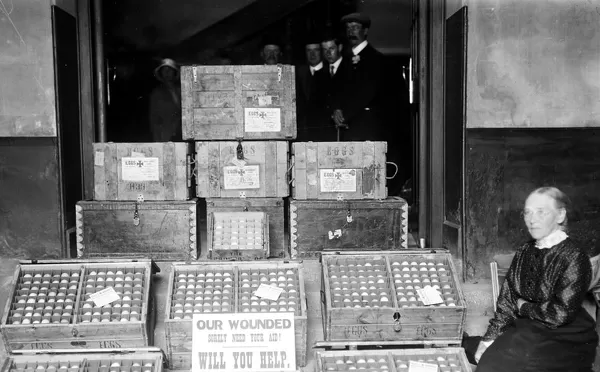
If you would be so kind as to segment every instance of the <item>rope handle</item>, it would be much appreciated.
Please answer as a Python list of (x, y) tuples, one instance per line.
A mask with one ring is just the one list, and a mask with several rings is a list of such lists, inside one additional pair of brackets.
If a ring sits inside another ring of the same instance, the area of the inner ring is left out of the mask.
[(288, 177), (289, 178), (288, 183), (290, 185), (292, 185), (295, 180), (295, 179), (292, 174), (292, 170), (294, 167), (294, 162), (295, 158), (294, 155), (292, 155), (290, 160), (291, 160), (287, 171)]
[(386, 179), (393, 179), (397, 174), (399, 170), (399, 169), (398, 165), (393, 162), (386, 162), (386, 164), (390, 164), (394, 166), (395, 167), (395, 171), (393, 175), (389, 177), (386, 176)]

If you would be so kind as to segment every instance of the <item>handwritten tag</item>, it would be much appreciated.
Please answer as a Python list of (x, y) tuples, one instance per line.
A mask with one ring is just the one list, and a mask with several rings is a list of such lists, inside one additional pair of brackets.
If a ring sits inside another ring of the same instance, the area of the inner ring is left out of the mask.
[(335, 239), (333, 238), (338, 238), (342, 236), (342, 231), (341, 229), (337, 229), (334, 231), (329, 231), (328, 234), (330, 240)]
[(95, 154), (94, 158), (94, 162), (95, 166), (99, 166), (103, 167), (104, 165), (105, 158), (104, 156), (104, 152), (100, 151), (96, 151)]
[(119, 293), (116, 293), (113, 287), (108, 287), (90, 295), (90, 299), (94, 302), (95, 306), (100, 307), (104, 306), (120, 299)]
[(438, 372), (438, 365), (436, 364), (426, 363), (414, 361), (409, 361), (409, 367), (408, 372)]
[(260, 285), (255, 292), (255, 296), (259, 297), (260, 298), (265, 298), (274, 301), (278, 300), (278, 299), (283, 291), (283, 289), (278, 287), (273, 286), (264, 284), (260, 284)]
[(272, 104), (272, 97), (270, 96), (258, 96), (258, 105), (261, 106), (268, 106)]
[(420, 299), (424, 305), (432, 305), (436, 304), (443, 303), (443, 301), (438, 291), (434, 288), (428, 285), (423, 288), (416, 290), (418, 295)]

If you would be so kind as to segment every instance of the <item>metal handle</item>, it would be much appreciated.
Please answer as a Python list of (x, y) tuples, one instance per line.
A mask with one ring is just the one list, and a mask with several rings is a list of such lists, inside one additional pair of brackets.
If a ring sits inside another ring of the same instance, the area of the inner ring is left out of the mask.
[(386, 162), (386, 164), (390, 164), (394, 166), (395, 168), (395, 173), (390, 177), (386, 177), (386, 179), (393, 179), (397, 174), (399, 170), (399, 169), (398, 165), (392, 162)]

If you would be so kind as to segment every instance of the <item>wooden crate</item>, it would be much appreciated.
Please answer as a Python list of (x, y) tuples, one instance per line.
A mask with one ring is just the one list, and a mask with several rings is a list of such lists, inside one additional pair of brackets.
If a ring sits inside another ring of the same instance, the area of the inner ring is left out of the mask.
[(212, 219), (211, 214), (215, 212), (239, 212), (243, 211), (252, 212), (263, 212), (268, 215), (269, 227), (269, 251), (270, 257), (280, 258), (289, 257), (285, 236), (284, 209), (284, 200), (280, 198), (253, 198), (239, 199), (217, 198), (206, 199), (208, 226), (212, 224)]
[[(466, 304), (458, 276), (450, 255), (445, 249), (436, 251), (408, 251), (400, 253), (377, 253), (333, 254), (323, 253), (322, 258), (323, 278), (322, 283), (324, 295), (322, 299), (324, 334), (325, 341), (371, 341), (381, 342), (400, 341), (405, 344), (461, 344), (466, 314)], [(427, 285), (438, 286), (444, 300), (443, 304), (426, 306), (420, 302), (415, 289)]]
[[(142, 203), (125, 201), (79, 201), (76, 206), (77, 245), (78, 257), (92, 258), (121, 257), (144, 257), (159, 260), (182, 260), (197, 259), (199, 246), (197, 216), (197, 198), (187, 201), (151, 201)], [(139, 219), (136, 223), (136, 215)]]
[(408, 204), (397, 196), (383, 200), (321, 201), (290, 200), (290, 249), (292, 258), (311, 258), (318, 257), (321, 252), (335, 250), (394, 250), (407, 248), (408, 230)]
[(36, 353), (34, 354), (12, 355), (7, 358), (0, 367), (0, 372), (55, 372), (59, 371), (70, 372), (152, 372), (163, 372), (163, 356), (160, 350), (142, 350), (132, 349), (124, 353), (114, 352), (110, 353), (106, 352), (84, 353)]
[(437, 365), (439, 372), (471, 372), (472, 370), (465, 354), (464, 348), (431, 348), (427, 349), (399, 349), (377, 350), (329, 351), (315, 351), (316, 372), (359, 370), (408, 372), (410, 361), (427, 363)]
[[(144, 347), (153, 344), (153, 324), (150, 320), (149, 303), (153, 269), (151, 260), (140, 260), (135, 262), (87, 262), (81, 261), (72, 264), (63, 262), (36, 264), (21, 264), (17, 266), (13, 281), (14, 285), (2, 318), (1, 331), (8, 352), (34, 350), (59, 349), (110, 349)], [(109, 286), (111, 282), (115, 290), (120, 295), (120, 299), (102, 308), (96, 307), (89, 299), (89, 295)]]
[(269, 258), (269, 228), (268, 215), (263, 212), (213, 212), (208, 218), (208, 255), (210, 259), (223, 260), (263, 260)]
[(94, 143), (94, 200), (137, 200), (141, 198), (145, 200), (186, 200), (190, 198), (192, 187), (191, 180), (192, 144), (171, 142), (163, 143), (112, 143)]
[(255, 141), (251, 142), (196, 142), (196, 168), (197, 196), (207, 198), (223, 197), (236, 198), (244, 197), (251, 198), (260, 198), (271, 197), (282, 198), (289, 195), (288, 176), (288, 156), (289, 148), (287, 142), (279, 141)]
[(290, 65), (262, 66), (181, 66), (182, 112), (182, 132), (184, 140), (235, 140), (239, 138), (257, 140), (275, 139), (286, 140), (295, 139), (297, 134), (295, 84), (295, 67)]
[(386, 175), (386, 164), (387, 142), (298, 142), (292, 144), (292, 198), (299, 200), (315, 199), (324, 200), (357, 199), (383, 199), (387, 198)]
[[(296, 292), (296, 297), (288, 291), (281, 295), (295, 302), (287, 305), (293, 307), (295, 317), (296, 364), (303, 367), (306, 363), (307, 339), (307, 318), (306, 295), (304, 287), (304, 274), (302, 264), (298, 263), (288, 263), (280, 262), (239, 262), (223, 264), (210, 263), (196, 264), (174, 264), (169, 281), (169, 290), (167, 302), (165, 325), (166, 331), (166, 353), (169, 369), (174, 370), (191, 370), (192, 330), (192, 318), (194, 312), (201, 313), (206, 311), (224, 313), (260, 312), (269, 311), (268, 306), (253, 305), (248, 298), (248, 292), (256, 287), (242, 288), (242, 278), (247, 275), (284, 272), (286, 276), (292, 276)], [(213, 282), (214, 288), (222, 291), (220, 305), (215, 305), (208, 300), (209, 306), (203, 306), (207, 299), (198, 300), (189, 293), (187, 288), (191, 282), (198, 288), (204, 288), (204, 280), (211, 272), (215, 278), (220, 274), (223, 279), (222, 285)], [(182, 286), (186, 287), (185, 293)]]

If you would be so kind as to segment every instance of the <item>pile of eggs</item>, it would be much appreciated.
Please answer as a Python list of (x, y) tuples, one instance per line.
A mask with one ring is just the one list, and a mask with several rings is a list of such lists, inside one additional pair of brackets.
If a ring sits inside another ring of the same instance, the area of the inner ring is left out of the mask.
[[(85, 274), (82, 285), (82, 291), (83, 295), (79, 305), (78, 322), (85, 323), (125, 322), (142, 320), (143, 309), (145, 301), (144, 295), (145, 275), (145, 268), (128, 268), (124, 269), (116, 268), (86, 268)], [(120, 300), (115, 301), (102, 307), (97, 307), (91, 299), (90, 301), (90, 295), (109, 287), (113, 287), (115, 291), (119, 294)]]
[(383, 356), (371, 356), (366, 355), (362, 356), (351, 356), (329, 357), (324, 358), (323, 363), (324, 371), (342, 371), (353, 370), (376, 371), (385, 371), (390, 370), (387, 357)]
[(333, 307), (357, 308), (366, 307), (393, 307), (394, 305), (390, 287), (390, 281), (387, 274), (386, 262), (382, 259), (375, 260), (355, 259), (338, 259), (328, 263), (329, 278)]
[[(322, 358), (323, 371), (345, 371), (352, 370), (375, 371), (384, 371), (391, 370), (387, 356), (381, 355), (355, 355), (351, 356), (327, 356)], [(398, 372), (408, 372), (410, 361), (419, 362), (437, 365), (439, 372), (462, 372), (467, 370), (462, 368), (457, 356), (453, 355), (436, 356), (434, 355), (429, 356), (417, 355), (404, 355), (400, 356), (393, 356), (393, 361)]]
[(425, 306), (420, 300), (416, 290), (427, 286), (431, 286), (439, 292), (444, 302), (434, 306), (455, 306), (458, 300), (457, 293), (452, 284), (450, 268), (445, 263), (421, 259), (417, 260), (408, 258), (407, 260), (394, 259), (391, 261), (392, 275), (399, 304), (401, 308), (423, 306)]
[(412, 356), (410, 355), (405, 355), (401, 356), (395, 356), (394, 361), (397, 372), (407, 372), (409, 369), (409, 365), (410, 361), (438, 365), (438, 372), (462, 372), (468, 370), (462, 368), (457, 356), (453, 355), (437, 356), (433, 355), (429, 356), (417, 355)]
[(263, 249), (263, 236), (264, 232), (263, 227), (263, 218), (249, 218), (243, 217), (215, 217), (213, 236), (213, 249), (218, 250), (227, 250), (231, 249), (240, 250), (258, 250)]
[(155, 372), (156, 370), (155, 362), (150, 360), (116, 360), (93, 361), (88, 361), (88, 365), (86, 369), (87, 372)]
[(173, 283), (170, 314), (170, 318), (176, 320), (191, 320), (194, 313), (229, 313), (234, 312), (235, 305), (234, 292), (234, 274), (232, 269), (223, 270), (215, 269), (216, 270), (209, 269), (200, 271), (175, 271)]
[[(239, 276), (239, 303), (241, 312), (293, 312), (297, 315), (300, 315), (299, 285), (298, 274), (297, 270), (289, 268), (271, 269), (241, 270)], [(283, 291), (276, 301), (259, 298), (253, 294), (261, 284), (264, 284), (281, 288)]]
[(68, 361), (37, 362), (33, 361), (24, 363), (16, 362), (11, 363), (9, 370), (11, 372), (27, 372), (31, 371), (40, 372), (78, 372), (84, 368), (88, 372), (156, 372), (155, 362), (151, 360), (112, 360), (104, 360)]
[(79, 270), (52, 270), (48, 272), (34, 271), (22, 271), (16, 284), (15, 295), (12, 302), (7, 324), (17, 325), (70, 323), (75, 309), (80, 276)]

